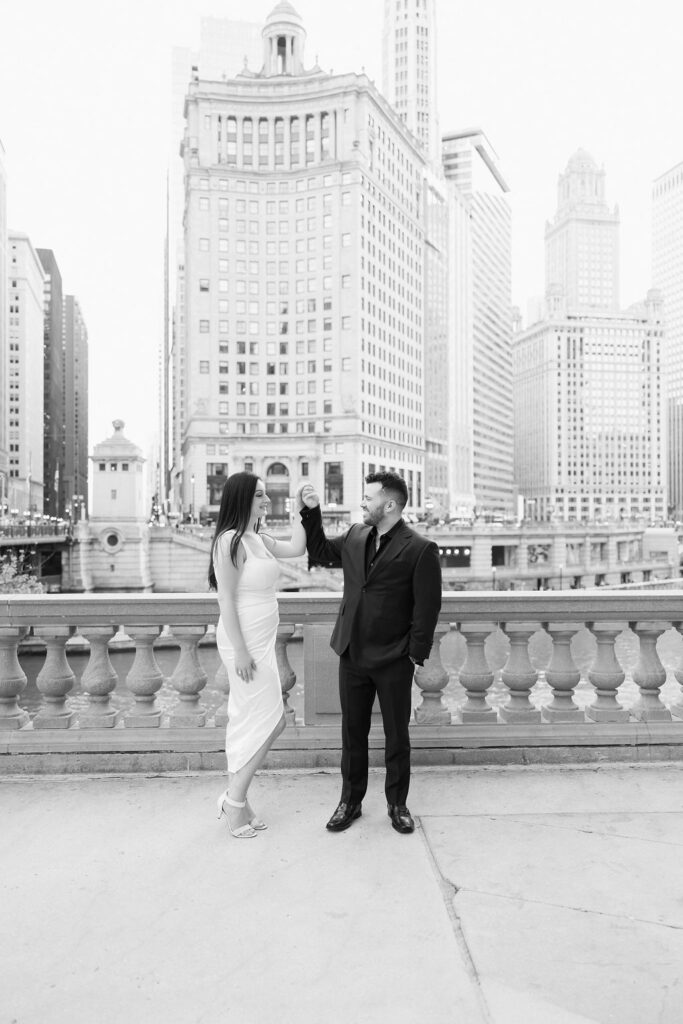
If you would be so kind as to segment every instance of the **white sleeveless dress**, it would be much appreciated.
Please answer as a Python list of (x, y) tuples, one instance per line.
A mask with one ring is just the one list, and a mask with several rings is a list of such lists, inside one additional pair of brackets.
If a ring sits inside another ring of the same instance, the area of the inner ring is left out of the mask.
[[(235, 671), (234, 651), (220, 618), (217, 627), (217, 646), (228, 673), (230, 688), (228, 700), (228, 722), (226, 732), (226, 750), (229, 772), (236, 772), (248, 762), (271, 734), (282, 717), (283, 703), (280, 680), (276, 662), (275, 643), (279, 617), (275, 585), (279, 576), (279, 566), (256, 533), (243, 534), (242, 541), (246, 554), (236, 593), (237, 614), (246, 646), (257, 667), (251, 682), (245, 682)], [(229, 547), (234, 531), (228, 531), (220, 537), (215, 549), (214, 565), (220, 595), (222, 568), (230, 558)]]

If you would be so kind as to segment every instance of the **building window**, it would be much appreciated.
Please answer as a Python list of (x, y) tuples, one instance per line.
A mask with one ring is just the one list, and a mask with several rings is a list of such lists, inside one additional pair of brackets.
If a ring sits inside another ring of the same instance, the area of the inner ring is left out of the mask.
[(342, 463), (336, 462), (327, 462), (324, 464), (325, 496), (325, 503), (330, 504), (343, 505), (343, 467)]

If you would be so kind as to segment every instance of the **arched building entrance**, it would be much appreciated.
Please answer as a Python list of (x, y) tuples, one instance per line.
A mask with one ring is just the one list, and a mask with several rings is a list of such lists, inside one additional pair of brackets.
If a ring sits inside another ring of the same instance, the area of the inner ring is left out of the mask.
[(270, 465), (266, 472), (266, 490), (271, 502), (271, 509), (267, 517), (272, 520), (289, 520), (288, 502), (290, 495), (290, 484), (289, 473), (286, 466), (278, 461)]

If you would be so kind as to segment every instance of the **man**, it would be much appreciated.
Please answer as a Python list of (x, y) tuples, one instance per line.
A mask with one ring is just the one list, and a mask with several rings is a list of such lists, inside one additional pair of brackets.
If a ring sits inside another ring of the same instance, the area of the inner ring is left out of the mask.
[(328, 539), (324, 534), (318, 496), (311, 485), (303, 485), (298, 492), (300, 512), (305, 530), (310, 563), (344, 568), (344, 592), (330, 644), (339, 657), (339, 687), (342, 716), (341, 800), (326, 826), (329, 831), (344, 831), (359, 816), (368, 781), (368, 737), (375, 694), (379, 700), (385, 734), (386, 796), (392, 827), (402, 834), (414, 832), (414, 822), (406, 804), (410, 778), (410, 739), (411, 689), (415, 665), (422, 665), (429, 654), (441, 604), (441, 572), (437, 545), (408, 528), (401, 515), (409, 496), (404, 479), (391, 471), (368, 474), (362, 503), (363, 524), (355, 524), (340, 538)]

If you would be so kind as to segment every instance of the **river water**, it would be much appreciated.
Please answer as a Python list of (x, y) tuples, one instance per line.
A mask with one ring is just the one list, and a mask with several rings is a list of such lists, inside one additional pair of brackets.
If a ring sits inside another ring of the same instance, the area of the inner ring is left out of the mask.
[[(466, 650), (465, 640), (459, 633), (451, 632), (442, 641), (442, 661), (449, 674), (449, 682), (444, 692), (445, 703), (454, 715), (467, 698), (458, 680), (458, 673), (465, 660)], [(676, 668), (683, 667), (683, 637), (672, 627), (658, 639), (658, 654), (668, 676), (661, 692), (664, 703), (678, 702), (683, 695), (673, 673)], [(594, 659), (597, 641), (585, 627), (572, 639), (571, 651), (582, 678), (575, 691), (575, 701), (582, 708), (593, 701), (594, 691), (586, 675)], [(619, 689), (618, 698), (625, 708), (632, 707), (640, 693), (631, 676), (638, 660), (639, 644), (637, 636), (627, 629), (616, 639), (616, 654), (627, 678)], [(494, 674), (494, 683), (488, 694), (489, 703), (496, 708), (507, 701), (509, 693), (499, 677), (509, 651), (509, 640), (497, 629), (486, 641), (485, 649), (489, 665)], [(542, 674), (531, 692), (531, 702), (538, 708), (553, 699), (543, 674), (552, 654), (552, 641), (548, 635), (540, 631), (531, 638), (529, 649), (532, 666)], [(198, 657), (209, 679), (201, 695), (201, 702), (211, 717), (224, 700), (223, 692), (214, 683), (220, 663), (218, 652), (213, 644), (201, 644)], [(27, 677), (27, 687), (20, 699), (20, 704), (34, 716), (40, 706), (41, 698), (35, 680), (44, 662), (44, 656), (36, 651), (20, 654), (20, 662)], [(165, 714), (177, 703), (177, 695), (168, 681), (178, 660), (178, 649), (163, 646), (155, 650), (156, 659), (166, 680), (157, 695), (158, 706)], [(134, 651), (112, 649), (109, 655), (119, 678), (117, 689), (112, 695), (112, 706), (126, 711), (134, 702), (124, 680), (134, 661)], [(303, 717), (303, 642), (295, 639), (288, 643), (288, 658), (297, 678), (288, 701), (299, 719)], [(85, 709), (87, 697), (80, 688), (80, 678), (88, 663), (88, 651), (73, 651), (68, 653), (69, 665), (77, 678), (69, 697), (70, 705), (75, 712)], [(413, 702), (416, 706), (422, 700), (419, 688), (413, 686)]]

